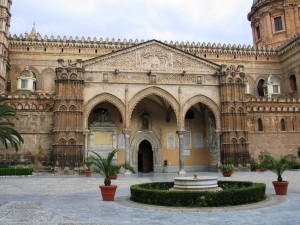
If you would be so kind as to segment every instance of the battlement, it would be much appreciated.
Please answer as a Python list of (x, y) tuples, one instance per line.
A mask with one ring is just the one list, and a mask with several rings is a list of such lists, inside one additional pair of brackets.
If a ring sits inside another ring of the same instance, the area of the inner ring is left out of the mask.
[[(71, 35), (68, 39), (65, 35), (61, 39), (61, 36), (54, 37), (53, 35), (49, 37), (46, 35), (42, 38), (40, 34), (32, 35), (26, 33), (24, 37), (22, 34), (18, 36), (14, 34), (13, 36), (10, 36), (10, 45), (24, 46), (47, 47), (70, 47), (68, 48), (76, 47), (96, 49), (106, 49), (117, 50), (130, 47), (145, 42), (143, 39), (139, 41), (138, 39), (134, 40), (130, 39), (108, 39), (110, 38), (103, 39), (102, 37), (98, 39), (96, 37), (92, 38), (89, 37), (87, 38), (84, 37), (80, 38), (76, 36), (74, 39)], [(184, 51), (188, 52), (192, 54), (199, 53), (212, 53), (225, 54), (248, 55), (263, 55), (274, 56), (278, 55), (278, 51), (275, 49), (262, 46), (263, 47), (256, 47), (249, 45), (233, 44), (229, 44), (197, 42), (177, 42), (169, 41), (171, 42), (164, 41), (164, 43), (171, 46)]]
[(12, 106), (16, 109), (18, 110), (39, 111), (52, 111), (54, 103), (54, 95), (52, 95), (47, 93), (43, 93), (33, 92), (35, 93), (25, 94), (18, 94), (0, 95), (8, 99), (3, 102), (6, 104)]
[(300, 99), (286, 98), (256, 98), (254, 97), (247, 100), (247, 109), (248, 113), (255, 112), (299, 112), (300, 108), (299, 103), (300, 103)]

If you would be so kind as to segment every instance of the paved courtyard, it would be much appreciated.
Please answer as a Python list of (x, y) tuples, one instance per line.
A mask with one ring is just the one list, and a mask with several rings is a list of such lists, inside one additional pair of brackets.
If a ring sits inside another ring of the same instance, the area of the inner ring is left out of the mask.
[(230, 178), (223, 178), (220, 173), (203, 172), (198, 175), (218, 176), (222, 179), (237, 180), (247, 180), (266, 183), (268, 197), (265, 202), (236, 207), (206, 208), (175, 208), (151, 206), (134, 203), (129, 200), (130, 192), (129, 188), (132, 184), (156, 181), (171, 181), (179, 175), (175, 173), (144, 174), (121, 175), (112, 183), (118, 185), (115, 202), (103, 202), (98, 186), (104, 181), (98, 174), (90, 178), (83, 176), (56, 176), (48, 174), (38, 174), (28, 177), (0, 177), (0, 225), (35, 225), (39, 224), (84, 225), (90, 224), (113, 225), (123, 224), (138, 225), (157, 225), (210, 224), (268, 224), (277, 225), (300, 224), (300, 171), (287, 171), (282, 178), (290, 182), (288, 196), (275, 196), (271, 181), (277, 177), (271, 172), (237, 172)]

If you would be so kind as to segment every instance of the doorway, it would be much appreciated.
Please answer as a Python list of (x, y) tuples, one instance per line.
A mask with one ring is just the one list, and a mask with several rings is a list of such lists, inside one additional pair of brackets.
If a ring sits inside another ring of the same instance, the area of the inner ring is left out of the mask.
[(153, 171), (153, 154), (152, 147), (149, 141), (145, 140), (140, 143), (138, 153), (138, 172), (148, 173), (149, 172)]

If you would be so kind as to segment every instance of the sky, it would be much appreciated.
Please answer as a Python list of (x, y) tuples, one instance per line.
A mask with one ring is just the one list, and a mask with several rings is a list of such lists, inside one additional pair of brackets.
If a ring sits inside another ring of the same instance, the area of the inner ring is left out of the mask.
[(74, 37), (97, 38), (121, 40), (148, 40), (155, 39), (160, 41), (187, 42), (203, 43), (240, 44), (253, 45), (250, 22), (246, 19), (251, 7), (253, 0), (12, 0), (12, 6), (11, 10), (12, 14), (10, 34), (19, 36), (21, 34), (30, 33), (34, 23), (37, 31), (42, 37), (47, 36)]

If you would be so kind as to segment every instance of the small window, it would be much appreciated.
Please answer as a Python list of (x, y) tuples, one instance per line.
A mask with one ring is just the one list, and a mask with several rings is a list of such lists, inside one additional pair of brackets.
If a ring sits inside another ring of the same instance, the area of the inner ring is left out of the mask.
[(246, 94), (249, 93), (248, 87), (247, 83), (245, 86), (245, 90), (244, 88)]
[(142, 129), (147, 130), (145, 129), (149, 129), (149, 123), (148, 118), (143, 118), (142, 121)]
[(6, 90), (7, 92), (11, 92), (11, 81), (8, 81), (6, 84)]
[(263, 127), (262, 120), (260, 117), (258, 120), (258, 131), (263, 131)]
[(275, 31), (277, 32), (278, 31), (282, 31), (283, 29), (282, 17), (280, 15), (279, 17), (275, 17), (274, 19)]
[(23, 89), (27, 88), (28, 81), (23, 79), (21, 79), (21, 88)]
[(290, 83), (290, 87), (292, 92), (298, 91), (297, 90), (297, 84), (295, 75), (291, 75), (289, 79)]
[(285, 131), (285, 123), (284, 119), (281, 119), (281, 131)]
[(279, 89), (278, 85), (273, 85), (273, 92), (274, 94), (278, 94), (279, 93)]
[(33, 90), (36, 90), (36, 82), (33, 82)]
[(261, 40), (260, 26), (257, 26), (256, 29), (256, 33), (258, 41), (260, 38)]

